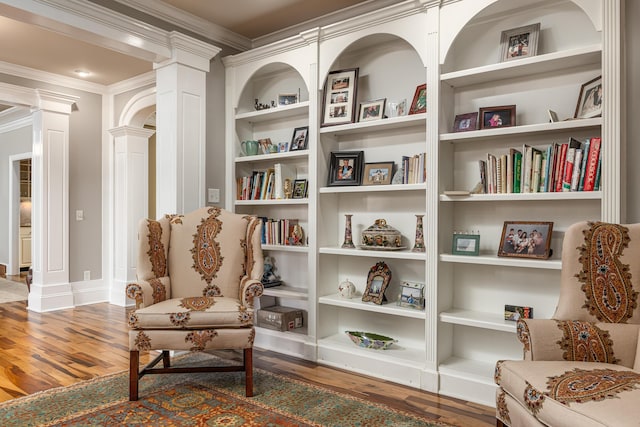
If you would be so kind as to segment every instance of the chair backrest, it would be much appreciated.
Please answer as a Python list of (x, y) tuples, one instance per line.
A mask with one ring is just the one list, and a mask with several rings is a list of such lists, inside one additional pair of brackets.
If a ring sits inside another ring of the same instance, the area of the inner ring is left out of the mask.
[(560, 298), (553, 318), (560, 320), (580, 320), (596, 322), (640, 324), (640, 311), (638, 307), (638, 292), (640, 288), (640, 224), (623, 225), (598, 222), (584, 222), (571, 225), (565, 233), (562, 251), (562, 264)]

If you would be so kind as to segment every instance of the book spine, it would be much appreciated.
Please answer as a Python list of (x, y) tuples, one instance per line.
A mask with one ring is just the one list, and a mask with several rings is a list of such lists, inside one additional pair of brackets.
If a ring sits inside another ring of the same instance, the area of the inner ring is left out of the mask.
[(590, 140), (588, 140), (584, 142), (583, 147), (583, 152), (581, 169), (578, 186), (578, 190), (576, 191), (583, 191), (584, 189), (584, 180), (585, 172), (587, 165), (588, 153), (589, 155)]
[(514, 178), (513, 193), (521, 193), (521, 184), (522, 162), (522, 154), (518, 150), (514, 155)]
[(602, 161), (600, 156), (598, 160), (598, 165), (597, 169), (595, 182), (594, 187), (594, 191), (598, 191), (600, 190), (601, 178), (601, 165)]
[(503, 193), (501, 176), (503, 171), (502, 164), (502, 159), (497, 157), (496, 162), (497, 166), (496, 171), (496, 193), (501, 194), (499, 193)]
[(526, 146), (524, 150), (524, 162), (523, 166), (524, 170), (523, 172), (524, 176), (523, 183), (523, 193), (530, 193), (531, 191), (532, 164), (533, 160), (533, 154), (532, 147)]
[(582, 149), (577, 149), (575, 154), (574, 167), (571, 182), (570, 191), (578, 191), (578, 183), (580, 175), (581, 170), (583, 153), (582, 154)]
[(546, 152), (545, 162), (544, 181), (543, 186), (541, 189), (542, 192), (549, 192), (549, 182), (552, 178), (552, 174), (553, 156), (553, 150), (554, 148), (552, 143), (547, 147)]
[(531, 192), (535, 193), (539, 191), (540, 180), (541, 170), (542, 158), (542, 154), (537, 150), (534, 155), (532, 167), (532, 175)]
[(547, 177), (547, 162), (548, 150), (546, 150), (541, 152), (541, 162), (540, 181), (538, 189), (539, 192), (545, 192), (545, 184)]
[(563, 176), (562, 181), (562, 191), (566, 192), (570, 191), (571, 186), (571, 182), (573, 174), (573, 169), (575, 157), (575, 148), (572, 147), (567, 149), (567, 153), (565, 163)]
[(478, 160), (479, 170), (480, 176), (480, 180), (484, 194), (487, 194), (487, 190), (486, 169), (486, 162), (483, 160)]
[(506, 179), (506, 192), (509, 193), (513, 193), (513, 153), (509, 153), (506, 157), (507, 168)]
[(585, 173), (584, 191), (593, 191), (595, 187), (595, 181), (597, 172), (597, 168), (599, 161), (599, 157), (601, 142), (601, 138), (597, 137), (591, 139), (590, 144), (589, 157), (587, 161), (587, 170)]
[(555, 184), (554, 185), (555, 192), (562, 192), (562, 184), (565, 162), (567, 153), (568, 143), (563, 143), (559, 149), (559, 155), (556, 164)]

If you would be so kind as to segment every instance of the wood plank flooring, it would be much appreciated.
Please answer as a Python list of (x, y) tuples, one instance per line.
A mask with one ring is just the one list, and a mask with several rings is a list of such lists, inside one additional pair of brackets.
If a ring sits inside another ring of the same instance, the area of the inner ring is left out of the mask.
[[(45, 313), (38, 313), (26, 310), (26, 302), (0, 303), (0, 402), (55, 387), (64, 386), (94, 377), (122, 371), (128, 369), (128, 331), (125, 308), (104, 303)], [(495, 425), (495, 409), (457, 399), (449, 398), (361, 375), (354, 374), (293, 357), (255, 348), (254, 353), (254, 365), (259, 368), (357, 396), (398, 409), (430, 417), (434, 420), (466, 427), (487, 427)], [(149, 362), (149, 354), (141, 353), (141, 363)], [(226, 352), (226, 356), (235, 357), (234, 353)]]

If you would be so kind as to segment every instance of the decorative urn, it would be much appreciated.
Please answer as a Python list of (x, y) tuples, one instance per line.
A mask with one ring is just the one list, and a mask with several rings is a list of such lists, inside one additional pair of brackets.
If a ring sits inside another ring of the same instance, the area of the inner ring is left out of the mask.
[(388, 249), (390, 250), (402, 248), (402, 237), (400, 231), (389, 225), (387, 223), (385, 219), (377, 219), (374, 224), (369, 227), (362, 232), (362, 249)]
[(356, 294), (356, 288), (354, 284), (348, 279), (346, 279), (346, 280), (340, 283), (338, 289), (339, 295), (343, 298), (349, 299), (355, 296)]

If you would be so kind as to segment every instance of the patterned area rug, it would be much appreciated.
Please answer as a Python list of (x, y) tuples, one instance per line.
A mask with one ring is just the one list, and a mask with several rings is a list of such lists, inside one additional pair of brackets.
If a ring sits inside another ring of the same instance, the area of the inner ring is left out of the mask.
[(15, 282), (0, 278), (0, 303), (12, 302), (17, 301), (23, 301), (27, 300), (28, 296), (28, 289), (25, 283), (21, 283)]
[[(255, 397), (249, 398), (244, 397), (244, 376), (242, 372), (157, 375), (145, 376), (140, 383), (140, 401), (128, 402), (128, 373), (124, 372), (90, 380), (68, 387), (54, 389), (0, 404), (0, 425), (5, 427), (14, 426), (234, 426), (391, 426), (423, 427), (448, 426), (356, 398), (258, 369), (254, 369)], [(221, 360), (202, 353), (185, 356), (171, 365), (178, 366), (194, 362), (212, 364)]]

